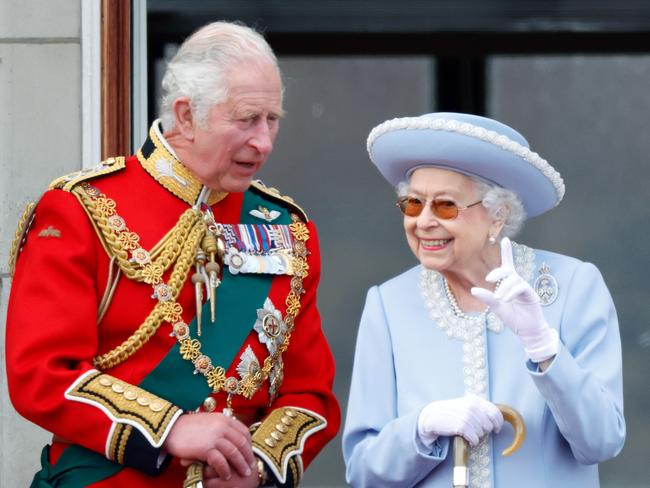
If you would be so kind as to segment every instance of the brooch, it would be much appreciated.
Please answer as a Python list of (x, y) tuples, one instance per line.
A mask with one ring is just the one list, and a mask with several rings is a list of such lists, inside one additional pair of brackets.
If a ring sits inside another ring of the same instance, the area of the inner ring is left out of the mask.
[(539, 269), (539, 274), (534, 283), (533, 287), (540, 299), (541, 304), (545, 306), (551, 305), (556, 299), (558, 295), (558, 284), (556, 279), (551, 273), (550, 267), (545, 263), (543, 263)]

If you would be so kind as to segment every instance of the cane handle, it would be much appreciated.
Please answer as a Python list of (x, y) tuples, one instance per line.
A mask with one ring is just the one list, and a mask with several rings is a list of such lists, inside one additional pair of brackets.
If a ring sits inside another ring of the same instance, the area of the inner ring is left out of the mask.
[[(453, 488), (465, 488), (469, 486), (469, 469), (468, 464), (469, 444), (462, 436), (456, 436), (453, 440), (453, 460), (454, 464), (453, 479)], [(509, 456), (520, 448), (525, 438), (525, 425), (522, 416), (515, 410), (511, 407), (501, 404), (496, 404), (497, 408), (501, 411), (505, 421), (511, 424), (515, 432), (514, 439), (510, 446), (502, 451), (502, 456)]]
[(518, 450), (522, 445), (526, 435), (525, 423), (521, 414), (511, 407), (503, 404), (496, 404), (503, 416), (505, 421), (511, 424), (514, 430), (514, 439), (510, 446), (502, 451), (502, 456), (509, 456)]

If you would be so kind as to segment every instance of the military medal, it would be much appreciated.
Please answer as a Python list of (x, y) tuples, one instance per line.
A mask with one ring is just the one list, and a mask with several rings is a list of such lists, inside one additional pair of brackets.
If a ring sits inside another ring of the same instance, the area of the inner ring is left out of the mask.
[(293, 248), (296, 243), (292, 236), (289, 226), (274, 224), (222, 224), (224, 242), (227, 247), (224, 260), (231, 274), (248, 273), (284, 275), (293, 275), (295, 257)]

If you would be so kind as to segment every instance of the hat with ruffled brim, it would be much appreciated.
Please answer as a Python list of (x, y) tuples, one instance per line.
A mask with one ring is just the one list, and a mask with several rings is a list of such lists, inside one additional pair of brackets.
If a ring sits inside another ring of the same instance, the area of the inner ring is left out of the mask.
[(529, 149), (529, 144), (523, 136), (510, 127), (495, 120), (470, 114), (452, 113), (432, 113), (416, 117), (397, 118), (384, 122), (373, 129), (368, 138), (367, 147), (370, 158), (385, 178), (394, 186), (408, 179), (411, 173), (421, 167), (437, 167), (476, 177), (480, 179), (514, 191), (521, 198), (528, 217), (535, 217), (557, 206), (564, 196), (565, 186), (560, 174), (545, 160)]

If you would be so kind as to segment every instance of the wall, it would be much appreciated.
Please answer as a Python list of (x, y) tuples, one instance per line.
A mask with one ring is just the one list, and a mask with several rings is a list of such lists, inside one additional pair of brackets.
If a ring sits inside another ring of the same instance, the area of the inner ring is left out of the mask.
[(0, 465), (0, 486), (27, 486), (39, 463), (40, 449), (49, 438), (49, 434), (20, 418), (11, 407), (6, 388), (4, 353), (4, 334), (7, 300), (11, 282), (7, 267), (7, 257), (18, 219), (26, 203), (37, 198), (55, 177), (81, 168), (81, 59), (80, 38), (81, 0), (0, 0), (0, 291)]

